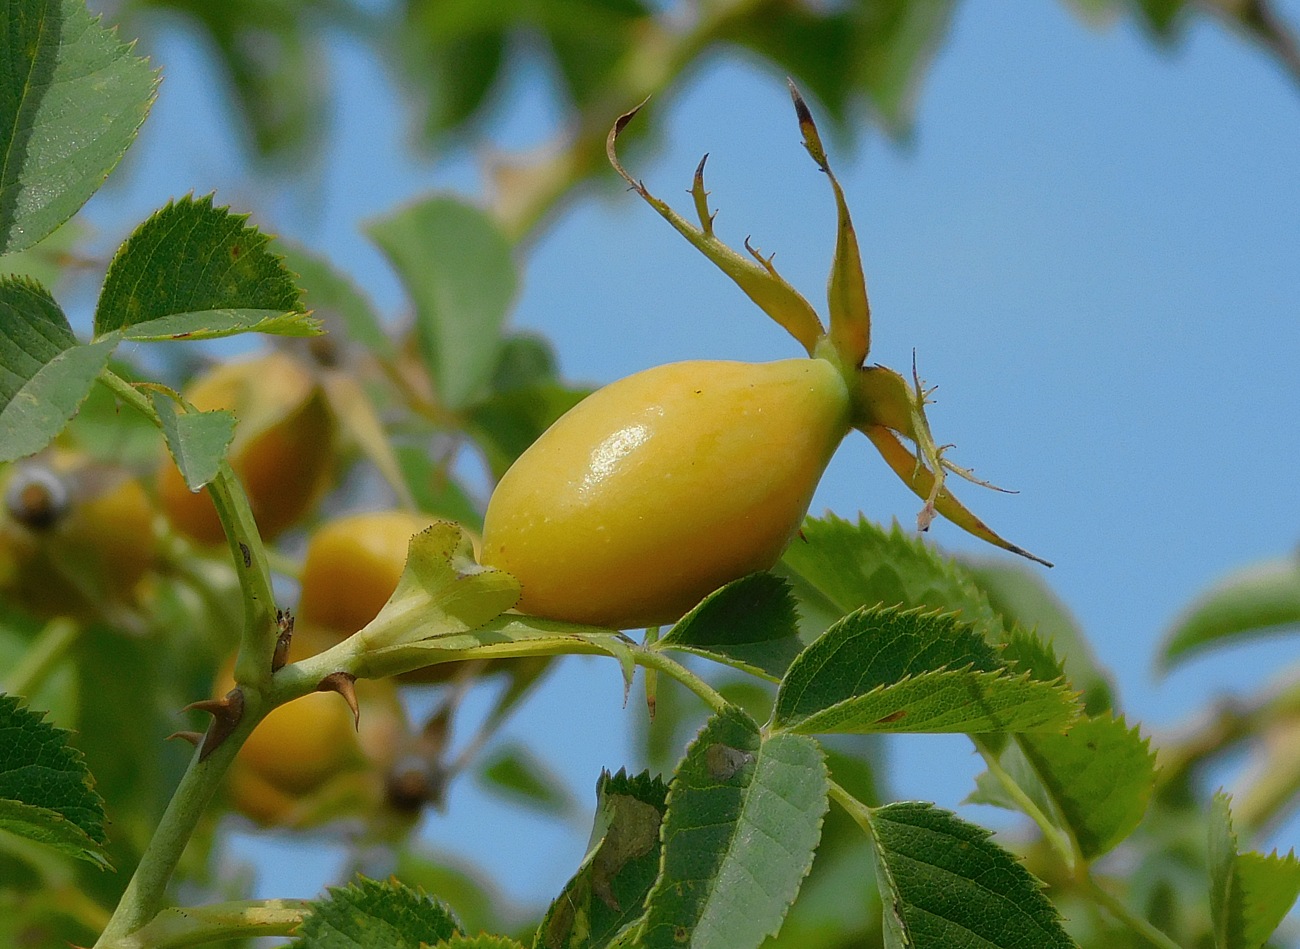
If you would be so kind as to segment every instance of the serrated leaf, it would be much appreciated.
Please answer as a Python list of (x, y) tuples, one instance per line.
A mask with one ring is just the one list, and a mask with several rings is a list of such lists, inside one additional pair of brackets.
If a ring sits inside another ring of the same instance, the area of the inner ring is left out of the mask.
[(360, 876), (357, 881), (344, 887), (330, 888), (328, 899), (314, 902), (310, 913), (300, 925), (297, 939), (290, 945), (295, 949), (421, 949), (460, 934), (460, 926), (447, 907), (436, 900), (393, 879), (383, 883)]
[(318, 323), (302, 309), (300, 292), (282, 259), (268, 249), (269, 238), (247, 223), (247, 217), (213, 206), (212, 196), (197, 199), (187, 196), (162, 208), (140, 225), (119, 249), (109, 267), (95, 313), (96, 338), (112, 334), (138, 341), (154, 341), (210, 339), (251, 331), (283, 335), (308, 336), (319, 333)]
[(587, 854), (576, 874), (550, 906), (535, 936), (534, 949), (599, 949), (608, 945), (620, 931), (640, 917), (648, 893), (657, 878), (660, 862), (660, 829), (666, 807), (667, 786), (646, 772), (632, 778), (622, 771), (615, 775), (604, 772), (597, 784), (597, 810)]
[(480, 626), (514, 606), (520, 595), (519, 583), (507, 572), (478, 564), (474, 557), (472, 538), (458, 525), (444, 520), (411, 537), (406, 564), (393, 594), (375, 618), (357, 634), (371, 651), (468, 631)]
[(37, 283), (21, 277), (0, 277), (0, 462), (12, 461), (40, 451), (62, 430), (89, 393), (112, 352), (112, 342), (79, 345), (64, 314), (48, 292)]
[(959, 565), (947, 559), (912, 534), (904, 532), (895, 524), (888, 532), (860, 517), (856, 525), (830, 514), (824, 518), (806, 518), (800, 536), (794, 540), (783, 555), (781, 566), (792, 577), (802, 612), (820, 618), (818, 633), (832, 622), (860, 607), (884, 606), (921, 607), (958, 613), (990, 642), (1001, 642), (1005, 635), (1002, 624), (985, 597)]
[(1280, 857), (1276, 852), (1266, 856), (1255, 852), (1239, 853), (1237, 838), (1232, 826), (1229, 796), (1219, 791), (1212, 800), (1209, 834), (1210, 905), (1216, 949), (1259, 949), (1265, 944), (1300, 896), (1300, 863), (1292, 852)]
[(526, 747), (516, 744), (507, 744), (496, 748), (484, 759), (479, 772), (481, 780), (492, 790), (523, 806), (554, 815), (561, 815), (573, 810), (573, 801), (564, 784)]
[(438, 943), (433, 949), (525, 949), (522, 943), (504, 936), (490, 935), (485, 933), (474, 936), (455, 936), (448, 940)]
[[(1000, 766), (1055, 824), (1071, 836), (1083, 857), (1089, 861), (1109, 851), (1134, 831), (1146, 812), (1155, 784), (1155, 756), (1136, 726), (1130, 730), (1122, 719), (1105, 714), (1080, 721), (1062, 735), (1026, 734), (1015, 736), (1015, 742), (1000, 752)], [(1016, 805), (993, 777), (985, 773), (977, 779), (978, 790), (969, 800), (1014, 809)]]
[(189, 489), (196, 492), (214, 479), (234, 436), (236, 419), (231, 412), (223, 410), (204, 412), (187, 410), (169, 396), (154, 392), (151, 398), (159, 418), (168, 448)]
[(994, 843), (989, 832), (929, 803), (902, 802), (871, 810), (870, 826), (876, 854), (877, 879), (885, 909), (885, 946), (891, 949), (943, 947), (953, 949), (1071, 949), (1076, 945), (1062, 927), (1057, 911), (1042, 892), (1042, 884), (1025, 869), (1016, 857)]
[(827, 805), (828, 780), (820, 749), (812, 739), (787, 733), (764, 738), (752, 718), (731, 706), (712, 717), (688, 749), (673, 778), (662, 835), (663, 851), (660, 874), (649, 896), (637, 945), (649, 949), (752, 949), (777, 930), (810, 867)]
[(5, 56), (0, 62), (0, 211), (0, 255), (32, 246), (70, 218), (102, 184), (130, 146), (152, 103), (157, 75), (90, 14), (82, 0), (21, 0), (6, 5)]
[(417, 335), (432, 379), (444, 402), (451, 408), (463, 408), (479, 395), (491, 376), (501, 342), (501, 331), (514, 298), (517, 276), (510, 243), (493, 220), (482, 210), (452, 198), (436, 196), (374, 222), (367, 231), (398, 272), (414, 304)]
[(93, 781), (80, 752), (67, 744), (69, 733), (44, 721), (44, 715), (24, 707), (17, 697), (0, 694), (0, 828), (47, 844), (63, 852), (106, 867), (103, 799), (93, 790)]
[(702, 655), (775, 680), (782, 675), (799, 652), (798, 621), (794, 598), (788, 583), (783, 579), (768, 573), (757, 573), (733, 581), (704, 599), (659, 640), (660, 646)]
[(822, 732), (1010, 732), (1030, 730), (1060, 731), (1077, 715), (1072, 692), (1061, 682), (1042, 682), (1006, 671), (994, 650), (970, 626), (949, 615), (876, 608), (854, 612), (828, 630), (796, 658), (779, 689), (773, 717), (774, 728), (808, 734)]
[(1255, 564), (1229, 574), (1195, 599), (1174, 623), (1161, 648), (1159, 658), (1161, 668), (1166, 670), (1205, 650), (1249, 638), (1300, 630), (1300, 557), (1287, 557)]
[(976, 561), (964, 561), (961, 566), (987, 598), (992, 609), (1002, 617), (1004, 627), (1009, 630), (1019, 627), (1034, 631), (1062, 657), (1066, 676), (1083, 695), (1085, 710), (1091, 714), (1097, 714), (1111, 707), (1113, 700), (1113, 688), (1108, 674), (1100, 665), (1089, 641), (1073, 616), (1043, 578), (1041, 571), (1007, 560), (980, 559)]

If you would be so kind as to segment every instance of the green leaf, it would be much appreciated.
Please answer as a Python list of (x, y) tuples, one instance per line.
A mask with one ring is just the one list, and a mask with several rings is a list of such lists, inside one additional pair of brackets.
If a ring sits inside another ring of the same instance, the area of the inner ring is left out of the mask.
[(480, 779), (492, 790), (521, 805), (552, 815), (564, 815), (573, 809), (574, 803), (564, 784), (526, 747), (518, 744), (508, 744), (495, 748), (481, 764)]
[(494, 221), (480, 209), (453, 198), (436, 196), (372, 223), (367, 232), (392, 263), (406, 287), (414, 305), (418, 338), (432, 379), (444, 402), (453, 409), (465, 407), (478, 397), (491, 376), (501, 342), (501, 331), (514, 297), (517, 280), (511, 245)]
[(296, 244), (281, 242), (280, 247), (286, 267), (297, 276), (296, 283), (303, 288), (305, 302), (316, 316), (332, 331), (336, 326), (343, 341), (359, 343), (370, 354), (386, 359), (396, 357), (396, 348), (370, 302), (349, 278), (340, 273), (330, 262)]
[(303, 310), (298, 287), (280, 257), (268, 250), (269, 238), (245, 222), (248, 218), (214, 206), (211, 195), (196, 200), (188, 196), (163, 208), (142, 223), (119, 249), (109, 267), (95, 313), (95, 337), (116, 334), (136, 341), (155, 341), (209, 339), (252, 331), (282, 335), (309, 336), (319, 333), (319, 324)]
[(113, 342), (78, 345), (65, 315), (47, 291), (38, 284), (22, 277), (0, 277), (0, 447), (0, 462), (12, 461), (40, 451), (62, 430), (89, 393), (112, 352)]
[(817, 633), (841, 617), (861, 607), (883, 606), (920, 607), (957, 613), (990, 642), (1001, 642), (1005, 636), (1002, 624), (982, 592), (959, 565), (943, 557), (910, 532), (903, 532), (896, 524), (887, 532), (861, 517), (856, 525), (830, 514), (824, 518), (806, 518), (800, 535), (786, 550), (781, 563), (792, 579), (802, 612), (818, 620), (814, 628)]
[(1069, 949), (1076, 945), (1062, 927), (1057, 911), (1042, 892), (1042, 884), (1024, 868), (1016, 857), (992, 842), (991, 833), (929, 803), (905, 802), (887, 805), (871, 811), (870, 828), (876, 849), (877, 879), (886, 910), (885, 945), (891, 949), (940, 947), (950, 949)]
[[(999, 754), (1000, 766), (1058, 827), (1070, 834), (1083, 858), (1091, 860), (1109, 851), (1133, 832), (1146, 812), (1155, 784), (1155, 756), (1136, 726), (1130, 730), (1122, 719), (1105, 714), (1078, 722), (1062, 735), (1021, 734)], [(969, 800), (1016, 810), (1015, 803), (988, 773), (977, 778), (977, 791)]]
[(591, 390), (584, 388), (571, 388), (555, 382), (543, 382), (496, 392), (469, 409), (468, 429), (484, 453), (493, 477), (499, 480), (513, 463), (554, 422), (589, 395)]
[(470, 936), (458, 935), (437, 944), (433, 949), (525, 949), (522, 943), (507, 937), (482, 933), (476, 936)]
[(1072, 692), (1061, 682), (1043, 682), (1005, 670), (995, 651), (969, 626), (948, 615), (879, 608), (854, 612), (826, 631), (794, 661), (780, 687), (773, 716), (774, 727), (802, 733), (833, 732), (991, 732), (1064, 729), (1077, 713)]
[(419, 509), (439, 517), (454, 521), (472, 529), (481, 531), (483, 515), (465, 489), (447, 469), (445, 462), (433, 456), (428, 449), (428, 439), (420, 436), (414, 444), (399, 442), (394, 445), (394, 451), (402, 474)]
[(504, 336), (491, 379), (491, 388), (496, 392), (507, 392), (555, 381), (560, 377), (554, 347), (543, 337), (534, 333), (516, 332)]
[(885, 0), (863, 5), (858, 24), (855, 70), (887, 130), (896, 135), (905, 132), (914, 109), (922, 78), (945, 38), (956, 7), (955, 0), (929, 0), (919, 3), (912, 0)]
[(310, 913), (300, 925), (297, 939), (290, 945), (295, 949), (417, 949), (449, 939), (460, 932), (460, 926), (447, 907), (436, 900), (395, 880), (380, 882), (359, 876), (357, 881), (344, 887), (330, 888), (328, 899), (314, 902)]
[(6, 5), (4, 51), (0, 74), (0, 255), (33, 245), (71, 217), (101, 185), (126, 152), (152, 104), (157, 76), (89, 12), (83, 0), (15, 0)]
[(828, 781), (824, 762), (815, 740), (787, 733), (764, 738), (755, 722), (737, 708), (730, 707), (712, 717), (689, 748), (673, 779), (662, 835), (663, 852), (660, 876), (650, 894), (637, 945), (649, 949), (753, 949), (777, 931), (810, 868), (827, 805)]
[(757, 573), (736, 580), (705, 598), (659, 640), (659, 646), (699, 654), (775, 680), (780, 678), (800, 650), (795, 602), (787, 581), (771, 574)]
[(448, 522), (438, 522), (411, 538), (406, 565), (393, 594), (375, 618), (357, 634), (369, 650), (376, 650), (469, 631), (486, 623), (514, 606), (519, 597), (520, 587), (514, 577), (504, 571), (479, 565), (474, 557), (473, 542), (462, 526)]
[(1289, 557), (1257, 563), (1224, 577), (1194, 601), (1175, 622), (1171, 631), (1167, 634), (1159, 655), (1161, 668), (1167, 670), (1201, 651), (1242, 640), (1300, 629), (1300, 557)]
[(1101, 667), (1086, 636), (1067, 608), (1042, 577), (1042, 572), (1005, 559), (982, 559), (962, 563), (963, 568), (987, 598), (993, 610), (1001, 615), (1004, 627), (1009, 630), (1017, 626), (1034, 631), (1063, 657), (1065, 674), (1075, 688), (1083, 693), (1085, 711), (1095, 715), (1112, 707), (1113, 690), (1108, 673)]
[(232, 441), (235, 429), (235, 416), (231, 412), (223, 410), (202, 412), (179, 406), (176, 400), (169, 396), (153, 392), (152, 402), (158, 414), (169, 451), (190, 490), (197, 491), (214, 479)]
[(1292, 852), (1280, 857), (1276, 852), (1266, 856), (1255, 852), (1239, 853), (1236, 835), (1232, 826), (1229, 796), (1219, 791), (1213, 798), (1209, 831), (1210, 906), (1214, 929), (1215, 949), (1261, 949), (1300, 896), (1300, 863)]
[(47, 844), (60, 851), (107, 868), (103, 801), (93, 788), (93, 780), (79, 752), (66, 743), (70, 733), (43, 721), (44, 715), (26, 708), (17, 697), (0, 694), (0, 828)]
[(659, 778), (651, 778), (648, 772), (630, 778), (624, 770), (612, 776), (606, 770), (597, 782), (597, 810), (587, 854), (574, 877), (550, 906), (535, 936), (534, 949), (599, 949), (606, 946), (622, 930), (641, 916), (646, 898), (657, 877), (660, 863), (660, 830), (666, 807), (667, 788)]
[(74, 218), (58, 228), (51, 234), (34, 245), (16, 253), (8, 254), (0, 261), (0, 270), (7, 274), (24, 276), (48, 288), (56, 288), (70, 265), (78, 259), (76, 251), (77, 244), (86, 238), (88, 228)]

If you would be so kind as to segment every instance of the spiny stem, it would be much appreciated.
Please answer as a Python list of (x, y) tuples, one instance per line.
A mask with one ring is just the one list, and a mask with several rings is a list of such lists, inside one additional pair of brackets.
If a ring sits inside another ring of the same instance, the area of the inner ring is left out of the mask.
[(639, 646), (632, 646), (632, 653), (637, 663), (647, 668), (664, 672), (676, 679), (696, 694), (715, 711), (722, 711), (729, 707), (727, 700), (708, 683), (685, 667), (656, 649)]

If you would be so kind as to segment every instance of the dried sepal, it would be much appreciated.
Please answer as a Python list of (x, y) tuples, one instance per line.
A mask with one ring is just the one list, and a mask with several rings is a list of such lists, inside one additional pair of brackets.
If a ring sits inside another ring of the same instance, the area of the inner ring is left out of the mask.
[(837, 209), (837, 226), (836, 247), (828, 282), (828, 302), (831, 340), (842, 361), (849, 367), (856, 368), (863, 364), (870, 348), (870, 309), (859, 245), (842, 188), (831, 169), (811, 112), (792, 80), (787, 81), (806, 149), (831, 184)]
[(232, 734), (242, 720), (244, 708), (244, 696), (242, 690), (237, 687), (228, 692), (221, 698), (198, 701), (186, 706), (182, 711), (201, 711), (212, 715), (212, 720), (204, 735), (200, 749), (199, 760), (204, 761)]
[(729, 247), (714, 235), (712, 225), (714, 214), (709, 212), (703, 176), (704, 161), (698, 165), (691, 193), (702, 225), (697, 227), (689, 223), (664, 202), (649, 193), (643, 182), (633, 178), (616, 158), (617, 137), (643, 106), (645, 102), (617, 119), (607, 138), (606, 151), (612, 166), (644, 200), (672, 226), (737, 284), (743, 292), (797, 340), (810, 355), (825, 331), (812, 305), (777, 273), (768, 260), (767, 265), (757, 265)]
[(356, 676), (346, 672), (339, 671), (328, 675), (321, 679), (317, 686), (316, 691), (320, 692), (333, 691), (342, 696), (347, 703), (354, 716), (354, 726), (359, 728), (359, 706), (356, 695), (355, 686)]
[(277, 622), (278, 634), (272, 657), (271, 666), (272, 673), (279, 671), (287, 662), (294, 629), (294, 618), (291, 612), (284, 610), (277, 610)]

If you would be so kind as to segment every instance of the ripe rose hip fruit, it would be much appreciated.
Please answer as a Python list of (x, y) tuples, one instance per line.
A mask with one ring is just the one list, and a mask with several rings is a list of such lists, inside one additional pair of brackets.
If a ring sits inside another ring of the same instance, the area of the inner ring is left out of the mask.
[(514, 574), (522, 586), (520, 611), (556, 619), (624, 629), (673, 622), (711, 591), (745, 574), (772, 567), (798, 529), (828, 461), (851, 427), (864, 432), (899, 477), (925, 501), (917, 523), (923, 531), (938, 513), (990, 543), (1037, 560), (1033, 555), (1003, 539), (962, 506), (943, 484), (947, 472), (977, 480), (945, 458), (925, 418), (926, 393), (914, 371), (912, 381), (883, 366), (866, 366), (871, 318), (857, 243), (841, 188), (831, 172), (813, 120), (793, 85), (791, 89), (806, 148), (831, 182), (838, 214), (837, 246), (828, 288), (830, 327), (827, 331), (811, 305), (746, 243), (751, 259), (732, 251), (714, 235), (700, 163), (692, 192), (700, 225), (690, 224), (624, 171), (615, 154), (615, 141), (636, 110), (618, 119), (607, 142), (610, 161), (638, 194), (719, 267), (802, 345), (810, 358), (767, 363), (683, 362), (641, 372), (597, 391), (556, 422), (510, 467), (491, 498), (485, 519), (482, 562)]

